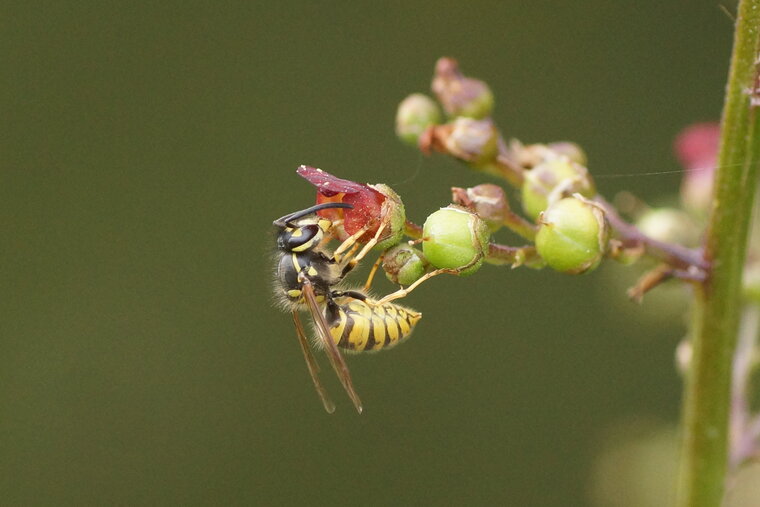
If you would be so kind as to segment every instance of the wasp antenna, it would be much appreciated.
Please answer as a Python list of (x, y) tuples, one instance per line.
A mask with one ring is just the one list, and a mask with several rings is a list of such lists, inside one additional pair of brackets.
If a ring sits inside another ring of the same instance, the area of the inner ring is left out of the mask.
[(353, 209), (353, 205), (348, 203), (334, 202), (316, 204), (315, 206), (286, 215), (274, 221), (272, 225), (279, 227), (285, 227), (289, 222), (317, 212), (324, 209), (342, 208), (349, 209)]

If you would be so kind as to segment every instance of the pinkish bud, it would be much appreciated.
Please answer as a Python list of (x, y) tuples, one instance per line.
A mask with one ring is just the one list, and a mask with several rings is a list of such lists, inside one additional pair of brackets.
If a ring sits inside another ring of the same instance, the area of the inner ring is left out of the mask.
[(494, 101), (493, 95), (486, 83), (476, 79), (465, 77), (459, 69), (458, 63), (454, 58), (439, 58), (436, 64), (435, 72), (431, 87), (447, 113), (451, 117), (457, 117), (461, 116), (480, 119), (490, 116), (493, 109)]
[(688, 127), (679, 134), (674, 144), (676, 154), (687, 171), (684, 175), (681, 187), (681, 198), (685, 207), (693, 211), (703, 213), (707, 210), (712, 198), (713, 175), (719, 148), (720, 126), (716, 123), (700, 123)]

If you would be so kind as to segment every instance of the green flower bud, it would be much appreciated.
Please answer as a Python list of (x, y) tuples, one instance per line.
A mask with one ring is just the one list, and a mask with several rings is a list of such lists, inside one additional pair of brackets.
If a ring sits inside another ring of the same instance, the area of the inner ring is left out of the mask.
[(459, 69), (458, 63), (454, 58), (439, 58), (437, 63), (431, 87), (441, 103), (449, 117), (468, 117), (478, 119), (486, 118), (491, 115), (494, 104), (494, 97), (488, 85), (482, 81), (464, 76)]
[(502, 227), (507, 216), (510, 210), (508, 202), (504, 191), (500, 186), (492, 184), (482, 184), (470, 188), (464, 189), (457, 187), (452, 187), (452, 194), (453, 202), (460, 204), (476, 212), (487, 224), (492, 233)]
[(421, 134), (425, 131), (428, 126), (442, 123), (442, 114), (438, 105), (434, 100), (423, 94), (415, 93), (405, 98), (398, 106), (396, 117), (396, 135), (405, 142), (412, 145), (416, 145)]
[(553, 204), (541, 215), (539, 229), (534, 242), (538, 252), (550, 267), (558, 271), (570, 274), (579, 274), (595, 269), (601, 261), (606, 250), (609, 235), (608, 228), (602, 209), (593, 203), (577, 196), (561, 199)]
[(459, 207), (449, 206), (432, 213), (426, 220), (423, 227), (423, 252), (426, 259), (436, 268), (462, 269), (460, 275), (468, 275), (474, 273), (482, 264), (484, 258), (488, 251), (490, 232), (486, 223), (476, 214)]
[(400, 244), (385, 252), (383, 258), (383, 262), (382, 266), (388, 279), (393, 283), (407, 286), (413, 283), (425, 274), (428, 263), (420, 251), (407, 244)]
[(637, 227), (645, 234), (650, 237), (657, 240), (670, 243), (675, 243), (691, 247), (698, 244), (702, 231), (688, 213), (674, 208), (660, 208), (649, 210), (642, 214), (636, 222)]
[(496, 158), (498, 150), (498, 132), (491, 119), (481, 120), (461, 117), (456, 119), (451, 125), (451, 129), (448, 135), (443, 141), (445, 147), (450, 154), (475, 166), (482, 165), (492, 161)]
[(522, 198), (524, 210), (533, 220), (552, 203), (566, 196), (578, 193), (586, 197), (592, 197), (595, 193), (595, 187), (587, 169), (583, 166), (573, 162), (566, 157), (561, 156), (557, 158), (550, 159), (525, 172), (525, 180), (522, 187)]

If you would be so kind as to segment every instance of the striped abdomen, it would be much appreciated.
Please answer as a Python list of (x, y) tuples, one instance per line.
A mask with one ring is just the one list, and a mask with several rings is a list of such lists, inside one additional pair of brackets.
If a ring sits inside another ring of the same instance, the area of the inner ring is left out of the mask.
[(396, 345), (409, 336), (417, 322), (421, 319), (421, 313), (392, 303), (388, 303), (378, 306), (371, 306), (372, 300), (367, 298), (367, 302), (352, 298), (344, 298), (341, 302), (329, 317), (330, 331), (333, 339), (338, 346), (344, 349), (357, 352), (378, 350)]

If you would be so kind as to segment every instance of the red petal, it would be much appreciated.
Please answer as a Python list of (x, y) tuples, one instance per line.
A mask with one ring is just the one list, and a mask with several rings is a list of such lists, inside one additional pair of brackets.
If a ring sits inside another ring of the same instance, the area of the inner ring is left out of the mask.
[(351, 235), (357, 232), (369, 224), (373, 225), (359, 241), (364, 241), (374, 236), (381, 221), (381, 215), (382, 205), (385, 199), (384, 195), (377, 191), (366, 186), (364, 191), (359, 193), (349, 194), (343, 198), (343, 202), (351, 204), (355, 207), (344, 211), (344, 228), (347, 233)]
[(718, 123), (698, 123), (690, 126), (684, 129), (678, 136), (675, 142), (675, 150), (683, 166), (689, 169), (703, 169), (708, 172), (715, 163), (717, 156), (719, 145), (720, 127)]
[(334, 176), (317, 168), (303, 165), (297, 169), (297, 173), (315, 186), (316, 186), (319, 192), (327, 197), (331, 197), (339, 193), (351, 194), (364, 191), (369, 188), (367, 186), (347, 180), (341, 179)]

